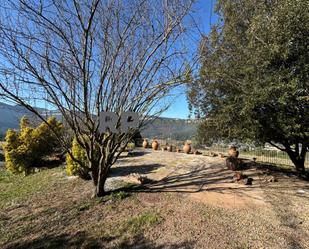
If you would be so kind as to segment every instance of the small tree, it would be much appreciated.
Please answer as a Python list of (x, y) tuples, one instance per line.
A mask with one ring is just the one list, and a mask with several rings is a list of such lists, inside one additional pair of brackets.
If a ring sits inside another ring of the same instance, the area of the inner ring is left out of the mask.
[[(117, 127), (119, 131), (121, 118), (129, 111), (140, 114), (139, 129), (153, 116), (159, 114), (168, 107), (159, 101), (169, 95), (171, 89), (183, 83), (186, 74), (187, 56), (189, 51), (182, 40), (190, 28), (187, 17), (194, 1), (190, 0), (149, 0), (123, 1), (115, 0), (109, 1), (93, 0), (79, 1), (75, 0), (46, 2), (42, 1), (19, 0), (15, 1), (3, 1), (0, 14), (0, 59), (6, 62), (0, 64), (0, 71), (2, 75), (0, 82), (0, 95), (25, 107), (45, 121), (45, 117), (29, 103), (29, 93), (37, 92), (36, 96), (31, 95), (30, 99), (38, 98), (59, 111), (76, 138), (77, 143), (85, 150), (89, 165), (86, 166), (72, 154), (71, 145), (62, 140), (61, 143), (76, 163), (90, 170), (94, 186), (94, 196), (104, 196), (104, 186), (109, 170), (136, 132), (135, 129), (117, 133), (99, 132), (100, 122), (99, 115), (103, 112), (112, 112), (118, 114)], [(99, 146), (99, 162), (95, 157), (95, 149)]]

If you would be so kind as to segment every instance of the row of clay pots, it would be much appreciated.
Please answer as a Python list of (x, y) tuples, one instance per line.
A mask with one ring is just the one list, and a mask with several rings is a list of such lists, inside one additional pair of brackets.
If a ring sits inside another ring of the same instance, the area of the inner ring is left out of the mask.
[[(230, 157), (234, 157), (237, 158), (239, 154), (239, 150), (238, 152), (235, 146), (233, 146), (228, 150), (228, 154)], [(188, 154), (189, 153), (191, 152), (191, 147), (190, 143), (186, 142), (184, 146), (183, 147), (183, 152)], [(157, 140), (153, 140), (152, 145), (152, 149), (154, 150), (158, 150), (159, 146), (159, 144)], [(143, 147), (146, 148), (150, 147), (147, 139), (144, 139), (143, 143)], [(171, 152), (173, 150), (172, 147), (173, 146), (168, 146), (166, 149)], [(180, 149), (178, 148), (176, 148), (176, 152), (180, 152)]]
[[(187, 154), (191, 152), (191, 147), (190, 143), (187, 143), (187, 141), (183, 147), (183, 148), (184, 153), (188, 153)], [(154, 150), (158, 150), (159, 146), (159, 142), (158, 144), (157, 140), (154, 140), (152, 143), (152, 149)], [(144, 139), (143, 146), (144, 148), (148, 148), (149, 146), (148, 140), (146, 139)], [(172, 146), (167, 146), (167, 151), (173, 152), (171, 151), (173, 150)], [(180, 149), (176, 149), (176, 152), (180, 152)]]

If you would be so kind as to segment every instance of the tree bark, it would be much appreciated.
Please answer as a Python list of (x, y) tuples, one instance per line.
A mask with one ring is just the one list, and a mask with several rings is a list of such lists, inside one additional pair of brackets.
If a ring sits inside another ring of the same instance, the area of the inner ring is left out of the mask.
[(110, 166), (109, 163), (103, 162), (101, 162), (97, 165), (92, 165), (93, 170), (92, 171), (92, 177), (94, 189), (93, 187), (93, 193), (92, 198), (101, 197), (105, 195), (106, 194), (104, 186), (105, 186), (106, 179), (107, 179)]
[(103, 197), (106, 193), (104, 188), (107, 177), (107, 174), (99, 176), (97, 183), (94, 187), (94, 192), (93, 197)]
[(295, 153), (289, 146), (286, 150), (286, 151), (294, 165), (295, 165), (296, 169), (296, 171), (300, 172), (304, 172), (305, 170), (305, 158), (307, 150), (307, 146), (306, 144), (302, 144), (302, 148), (300, 154), (299, 152), (299, 148), (297, 144)]

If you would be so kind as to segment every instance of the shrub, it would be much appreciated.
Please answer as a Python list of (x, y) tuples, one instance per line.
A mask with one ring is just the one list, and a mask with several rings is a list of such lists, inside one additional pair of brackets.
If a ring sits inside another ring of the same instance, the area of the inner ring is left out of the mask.
[[(86, 167), (88, 163), (86, 152), (78, 143), (76, 137), (73, 138), (71, 152), (74, 158), (82, 163), (84, 167)], [(66, 162), (67, 164), (66, 169), (67, 175), (71, 176), (72, 175), (77, 175), (81, 173), (81, 168), (82, 168), (77, 162), (73, 160), (70, 154), (68, 153), (66, 158)]]
[(47, 120), (48, 124), (44, 123), (40, 124), (38, 127), (34, 128), (29, 126), (29, 120), (24, 116), (20, 121), (20, 132), (10, 129), (7, 131), (5, 139), (5, 144), (3, 147), (5, 158), (6, 168), (13, 173), (23, 173), (27, 174), (29, 172), (30, 168), (37, 164), (43, 157), (50, 154), (54, 151), (57, 146), (57, 138), (52, 131), (51, 126), (58, 134), (62, 133), (62, 124), (53, 117)]
[(129, 142), (126, 147), (126, 150), (131, 151), (133, 151), (135, 148), (135, 143), (133, 142)]
[[(73, 159), (69, 153), (67, 153), (66, 160), (67, 165), (66, 168), (67, 175), (71, 176), (72, 175), (77, 175), (82, 178), (88, 180), (92, 179), (91, 178), (89, 174), (90, 170), (88, 164), (89, 166), (89, 163), (85, 149), (79, 144), (75, 136), (72, 142), (71, 152), (72, 156), (82, 164), (82, 166), (77, 162), (73, 160)], [(95, 151), (95, 157), (96, 159), (97, 158), (97, 164), (99, 159), (99, 157), (98, 156), (96, 157), (99, 153), (99, 149), (98, 145)]]

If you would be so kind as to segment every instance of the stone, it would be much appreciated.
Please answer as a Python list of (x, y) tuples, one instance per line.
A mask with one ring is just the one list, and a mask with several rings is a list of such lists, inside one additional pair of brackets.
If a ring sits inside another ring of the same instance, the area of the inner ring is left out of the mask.
[(305, 194), (307, 192), (305, 190), (299, 189), (298, 189), (296, 193), (299, 194)]

